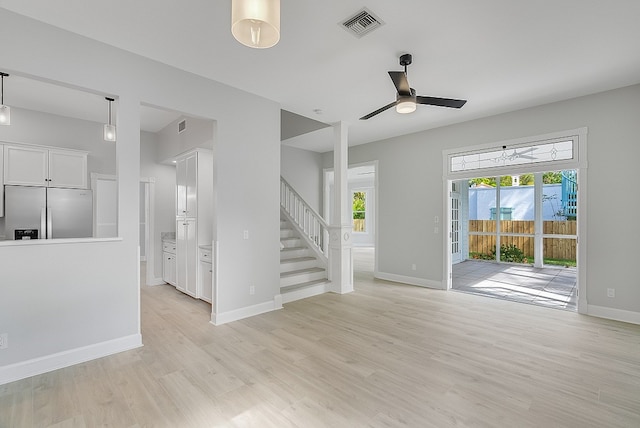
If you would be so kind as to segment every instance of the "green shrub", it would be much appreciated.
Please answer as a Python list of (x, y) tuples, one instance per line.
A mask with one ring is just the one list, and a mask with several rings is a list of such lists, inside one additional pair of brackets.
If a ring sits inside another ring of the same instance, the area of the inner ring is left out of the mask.
[[(502, 244), (500, 248), (500, 261), (519, 263), (523, 263), (525, 260), (525, 256), (523, 251), (513, 244), (507, 245)], [(493, 251), (494, 258), (495, 260), (495, 248)]]

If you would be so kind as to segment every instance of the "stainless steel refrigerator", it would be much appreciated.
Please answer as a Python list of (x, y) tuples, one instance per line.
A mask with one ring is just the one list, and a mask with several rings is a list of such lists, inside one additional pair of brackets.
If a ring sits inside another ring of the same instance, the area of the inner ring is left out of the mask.
[(52, 188), (8, 185), (5, 188), (5, 235), (7, 239), (41, 239), (64, 238), (78, 238), (93, 237), (93, 203), (91, 190), (82, 189)]

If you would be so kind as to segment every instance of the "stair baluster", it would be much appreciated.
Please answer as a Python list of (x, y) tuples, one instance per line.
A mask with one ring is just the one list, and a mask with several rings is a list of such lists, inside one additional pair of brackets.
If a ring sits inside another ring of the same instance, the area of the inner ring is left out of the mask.
[(319, 213), (307, 204), (304, 200), (291, 186), (288, 182), (281, 177), (281, 206), (294, 223), (298, 226), (315, 248), (324, 256), (325, 260), (328, 258), (328, 234), (329, 226)]

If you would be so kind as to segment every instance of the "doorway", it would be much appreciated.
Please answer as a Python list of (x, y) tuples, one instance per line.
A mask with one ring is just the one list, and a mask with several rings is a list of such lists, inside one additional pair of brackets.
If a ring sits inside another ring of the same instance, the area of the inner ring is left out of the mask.
[[(94, 227), (93, 236), (97, 238), (109, 238), (118, 236), (118, 200), (117, 177), (113, 175), (91, 173), (91, 187), (93, 191), (94, 217), (93, 221)], [(154, 225), (155, 213), (154, 209), (155, 189), (155, 178), (140, 178), (140, 208), (139, 231), (140, 262), (146, 262), (144, 271), (146, 276), (145, 282), (150, 285), (158, 284), (154, 272), (156, 261), (155, 240), (152, 232)]]
[(479, 177), (452, 183), (452, 188), (465, 188), (464, 197), (459, 199), (458, 205), (452, 203), (452, 230), (455, 224), (454, 218), (461, 216), (455, 211), (464, 211), (467, 233), (457, 236), (465, 245), (457, 244), (468, 249), (456, 266), (452, 246), (452, 289), (474, 294), (566, 310), (576, 311), (577, 275), (576, 245), (577, 241), (577, 175), (575, 170), (568, 170), (511, 176)]
[(443, 155), (446, 168), (446, 216), (448, 235), (444, 241), (446, 255), (444, 268), (446, 288), (569, 310), (586, 311), (585, 281), (586, 247), (586, 210), (577, 190), (586, 186), (586, 127), (575, 130), (468, 148), (464, 150), (444, 151)]
[[(376, 254), (377, 238), (377, 223), (376, 219), (378, 210), (377, 197), (377, 160), (348, 166), (348, 189), (350, 213), (353, 229), (352, 238), (353, 268), (356, 281), (359, 276), (374, 277), (377, 271), (377, 258)], [(333, 181), (334, 173), (333, 169), (325, 169), (323, 175), (323, 216), (330, 224), (334, 224), (332, 205), (334, 191)]]

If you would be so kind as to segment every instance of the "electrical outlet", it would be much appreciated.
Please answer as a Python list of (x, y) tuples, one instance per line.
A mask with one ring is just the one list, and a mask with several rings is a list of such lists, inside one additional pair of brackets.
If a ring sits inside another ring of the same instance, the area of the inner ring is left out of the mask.
[(7, 349), (8, 347), (8, 333), (4, 333), (0, 334), (0, 349)]
[(434, 218), (434, 223), (437, 224), (439, 223), (439, 218), (440, 217), (436, 216)]
[(434, 227), (434, 234), (438, 234), (439, 233), (439, 229), (438, 227)]
[(249, 232), (248, 230), (244, 230), (243, 233), (243, 239), (245, 240), (249, 239)]
[(411, 269), (414, 271), (416, 271), (417, 267), (416, 268), (416, 264), (412, 264)]
[(250, 286), (249, 289), (249, 293), (250, 295), (254, 295), (255, 293), (255, 286)]
[(607, 297), (610, 298), (615, 298), (615, 289), (613, 288), (608, 288), (607, 291)]

